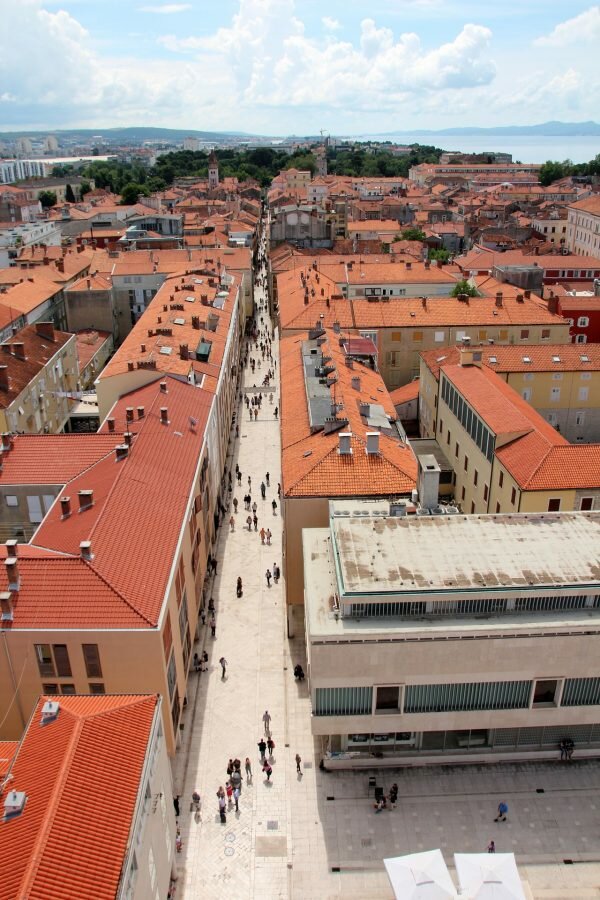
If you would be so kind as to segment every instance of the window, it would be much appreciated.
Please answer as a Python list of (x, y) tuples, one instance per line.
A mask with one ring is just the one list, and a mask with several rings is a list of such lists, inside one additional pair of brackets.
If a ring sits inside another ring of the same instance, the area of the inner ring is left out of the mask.
[(435, 331), (434, 334), (434, 341), (438, 343), (440, 343), (444, 342), (445, 338), (445, 332), (443, 331)]
[(529, 338), (529, 329), (521, 329), (520, 336), (520, 340), (525, 340)]
[(523, 376), (523, 380), (526, 381), (532, 381), (534, 378), (534, 374), (532, 373), (524, 373)]
[(479, 682), (467, 683), (415, 685), (407, 686), (404, 708), (406, 713), (431, 713), (457, 711), (505, 709), (523, 709), (528, 707), (531, 688), (531, 681), (511, 681), (506, 682)]
[(478, 337), (479, 341), (483, 341), (487, 340), (487, 330), (485, 329), (480, 329), (478, 332)]
[(470, 509), (470, 513), (473, 514), (475, 513), (475, 504), (473, 500), (471, 503)]
[(589, 317), (585, 316), (580, 316), (577, 321), (577, 326), (580, 327), (587, 327), (589, 324)]
[(59, 693), (58, 684), (56, 683), (42, 683), (42, 693), (44, 694), (55, 695)]
[(550, 401), (553, 402), (557, 402), (560, 400), (560, 396), (561, 390), (559, 387), (553, 387), (552, 389), (551, 387), (550, 397)]
[(18, 501), (18, 497), (13, 495), (7, 495), (5, 498), (7, 507), (18, 507), (19, 503)]
[(514, 505), (515, 505), (516, 499), (516, 489), (513, 487), (511, 491), (511, 504)]
[(440, 419), (439, 425), (439, 429), (440, 433), (443, 432), (443, 420)]
[(580, 380), (591, 380), (592, 374), (591, 376), (591, 372), (582, 372), (580, 375)]
[(522, 390), (522, 396), (525, 401), (530, 402), (531, 400), (532, 392), (533, 391), (529, 388)]
[(148, 854), (148, 864), (151, 886), (152, 891), (156, 890), (155, 889), (156, 883), (156, 865), (154, 859), (154, 855), (151, 847)]
[(576, 335), (576, 343), (581, 344), (583, 344), (587, 342), (587, 336), (584, 334), (580, 334)]
[(466, 490), (464, 486), (463, 485), (461, 492), (461, 500), (464, 501), (465, 499)]
[(166, 619), (163, 634), (163, 643), (165, 658), (168, 658), (172, 644), (172, 635), (171, 618), (170, 613), (171, 612), (167, 611)]
[(557, 381), (561, 381), (563, 378), (563, 374), (561, 373), (556, 372), (552, 374), (552, 380)]
[(381, 686), (376, 688), (376, 704), (375, 708), (376, 712), (397, 712), (400, 708), (400, 686)]
[(558, 684), (558, 681), (554, 679), (537, 680), (535, 683), (532, 706), (553, 706), (557, 704), (555, 702)]
[(499, 487), (502, 488), (504, 479), (504, 475), (502, 470), (500, 470), (498, 479)]
[(39, 496), (28, 496), (27, 499), (29, 518), (30, 523), (34, 524), (41, 523), (43, 516), (42, 511), (41, 500)]
[(476, 470), (474, 470), (474, 485), (477, 486), (478, 482), (478, 471)]
[(501, 510), (501, 506), (499, 501), (498, 503), (497, 501), (495, 510), (496, 514), (499, 514)]
[(585, 497), (581, 498), (580, 505), (580, 511), (589, 511), (593, 509), (593, 497)]
[(105, 694), (105, 685), (102, 683), (89, 683), (90, 694)]
[(551, 335), (550, 329), (542, 329), (541, 335), (541, 339), (544, 340), (548, 340), (550, 337), (550, 333)]
[(448, 430), (447, 433), (447, 445), (450, 445), (451, 438), (450, 434), (450, 430)]
[(458, 459), (459, 451), (459, 445), (457, 441), (455, 444), (455, 455)]
[(319, 716), (342, 715), (371, 715), (373, 688), (369, 686), (363, 687), (328, 687), (315, 689), (315, 698), (314, 715)]
[(548, 512), (555, 512), (560, 510), (561, 502), (561, 498), (552, 498), (554, 499), (549, 499), (548, 504)]
[(576, 426), (583, 426), (585, 422), (585, 412), (583, 411), (578, 411), (576, 414), (575, 418), (575, 422)]
[(393, 331), (391, 335), (391, 340), (395, 342), (400, 342), (401, 340), (401, 332), (399, 331)]
[(504, 341), (508, 340), (508, 330), (506, 329), (500, 329), (498, 334), (498, 338), (500, 341)]
[(582, 402), (584, 402), (588, 400), (589, 392), (589, 388), (587, 387), (580, 387), (578, 391), (578, 400)]
[(423, 338), (423, 332), (421, 331), (413, 331), (412, 336), (413, 343), (414, 342), (422, 342)]
[(170, 698), (172, 698), (174, 690), (176, 686), (177, 676), (175, 658), (174, 653), (172, 653), (169, 662), (167, 670), (167, 678)]
[(484, 502), (487, 502), (489, 493), (489, 488), (487, 484), (485, 484), (484, 487), (483, 496)]
[(60, 684), (61, 693), (64, 695), (74, 695), (76, 692), (74, 684)]
[(102, 672), (97, 644), (83, 644), (82, 648), (86, 670), (87, 678), (97, 678), (102, 677)]
[(467, 472), (468, 470), (469, 461), (468, 456), (465, 455), (464, 460), (464, 471)]
[(35, 648), (39, 671), (41, 676), (48, 675), (52, 676), (56, 675), (52, 656), (50, 644), (36, 644)]

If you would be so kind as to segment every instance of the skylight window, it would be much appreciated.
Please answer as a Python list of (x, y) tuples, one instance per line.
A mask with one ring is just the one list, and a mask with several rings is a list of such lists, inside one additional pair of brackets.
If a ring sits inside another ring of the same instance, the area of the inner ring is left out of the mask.
[(185, 323), (185, 319), (180, 317), (178, 317), (173, 319), (174, 324), (180, 325), (184, 325)]
[(525, 356), (522, 358), (523, 362), (528, 364), (531, 363), (531, 359), (529, 356)]
[(184, 299), (186, 299), (186, 302), (195, 302), (195, 297), (193, 296), (188, 296)]
[(172, 348), (169, 346), (164, 346), (160, 348), (160, 353), (164, 355), (170, 355), (172, 352)]
[(585, 355), (581, 355), (580, 358), (581, 362), (585, 362), (586, 363), (590, 361), (590, 360), (589, 356)]
[(495, 356), (490, 356), (488, 359), (489, 362), (495, 364), (497, 363), (497, 357)]
[(560, 356), (554, 356), (553, 355), (552, 360), (554, 363), (560, 363), (561, 361), (561, 360)]

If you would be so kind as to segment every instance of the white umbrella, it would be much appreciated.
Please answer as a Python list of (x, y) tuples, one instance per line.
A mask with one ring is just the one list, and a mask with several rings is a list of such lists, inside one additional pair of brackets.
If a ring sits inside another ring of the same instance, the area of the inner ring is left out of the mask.
[(441, 851), (437, 849), (393, 858), (384, 859), (384, 864), (397, 900), (453, 900), (456, 896), (456, 889), (449, 873)]
[(523, 889), (513, 853), (480, 853), (478, 854), (455, 854), (454, 859), (460, 887), (460, 896), (465, 897), (469, 900), (527, 900)]

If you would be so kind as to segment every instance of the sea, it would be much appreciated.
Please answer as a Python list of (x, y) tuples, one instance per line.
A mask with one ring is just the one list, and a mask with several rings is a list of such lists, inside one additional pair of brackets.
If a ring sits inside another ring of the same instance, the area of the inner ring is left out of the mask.
[(514, 162), (531, 163), (542, 163), (548, 160), (561, 161), (569, 159), (574, 163), (588, 162), (600, 153), (600, 136), (534, 136), (454, 135), (426, 134), (415, 132), (395, 136), (385, 135), (368, 135), (371, 140), (390, 141), (399, 144), (417, 143), (436, 146), (445, 150), (472, 153), (491, 152), (493, 151), (511, 153)]

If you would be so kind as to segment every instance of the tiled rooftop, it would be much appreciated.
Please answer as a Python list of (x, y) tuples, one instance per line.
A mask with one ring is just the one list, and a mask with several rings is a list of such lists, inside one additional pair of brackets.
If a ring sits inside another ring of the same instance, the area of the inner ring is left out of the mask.
[[(11, 770), (11, 789), (26, 792), (27, 798), (23, 811), (13, 818), (0, 821), (0, 839), (3, 850), (0, 862), (0, 897), (51, 898), (55, 900), (113, 900), (117, 893), (157, 703), (156, 696), (105, 696), (41, 697), (38, 702)], [(60, 707), (56, 720), (41, 725), (41, 709), (46, 699), (58, 700)]]

